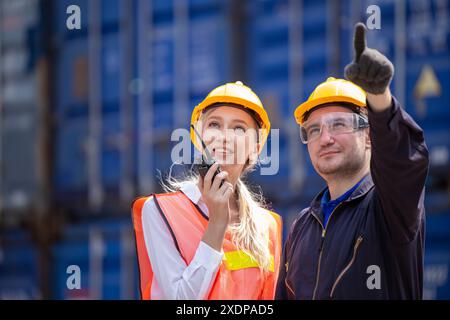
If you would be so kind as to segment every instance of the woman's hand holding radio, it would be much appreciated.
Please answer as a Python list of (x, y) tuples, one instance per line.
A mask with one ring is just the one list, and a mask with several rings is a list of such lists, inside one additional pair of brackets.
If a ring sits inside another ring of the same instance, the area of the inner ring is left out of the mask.
[[(228, 174), (226, 171), (222, 171), (214, 176), (215, 173), (219, 166), (217, 163), (214, 163), (208, 171), (203, 180), (201, 177), (199, 185), (203, 200), (208, 208), (209, 221), (208, 226), (202, 240), (216, 250), (221, 251), (224, 236), (230, 221), (230, 216), (229, 199), (233, 194), (234, 190), (233, 186), (230, 182), (226, 181)], [(220, 183), (224, 181), (222, 185)]]

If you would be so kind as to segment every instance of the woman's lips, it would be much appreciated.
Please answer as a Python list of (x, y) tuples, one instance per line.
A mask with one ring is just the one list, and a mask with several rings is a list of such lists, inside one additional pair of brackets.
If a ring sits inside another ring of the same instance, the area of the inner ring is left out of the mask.
[(226, 155), (231, 154), (233, 153), (231, 149), (219, 148), (214, 148), (213, 151), (214, 154), (220, 153), (218, 154), (224, 154)]

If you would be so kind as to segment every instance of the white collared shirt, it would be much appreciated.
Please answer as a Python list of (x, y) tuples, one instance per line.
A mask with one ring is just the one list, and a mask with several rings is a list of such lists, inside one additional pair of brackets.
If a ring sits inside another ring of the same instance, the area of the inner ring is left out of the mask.
[[(223, 257), (223, 253), (215, 250), (201, 240), (193, 259), (189, 265), (187, 265), (177, 250), (172, 237), (168, 228), (160, 214), (152, 196), (144, 203), (142, 214), (142, 223), (145, 242), (149, 258), (151, 262), (153, 273), (153, 279), (151, 293), (152, 299), (179, 299), (196, 300), (205, 299), (209, 293)], [(196, 184), (191, 183), (187, 183), (180, 189), (193, 203), (197, 204), (204, 213), (208, 216), (208, 209), (205, 203), (201, 199), (201, 193)]]

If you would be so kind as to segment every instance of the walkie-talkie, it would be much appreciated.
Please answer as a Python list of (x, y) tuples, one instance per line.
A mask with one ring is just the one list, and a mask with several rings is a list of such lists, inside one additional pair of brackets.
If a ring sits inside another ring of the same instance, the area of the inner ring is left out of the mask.
[[(202, 146), (204, 150), (204, 153), (202, 153), (202, 163), (200, 164), (195, 164), (195, 166), (200, 175), (203, 179), (208, 171), (215, 162), (215, 161), (206, 147), (205, 143), (204, 142), (201, 138), (199, 134), (193, 125), (191, 125), (192, 128), (197, 136), (201, 142)], [(212, 180), (213, 182), (216, 175), (221, 172), (220, 166), (219, 166), (216, 171), (213, 175)], [(219, 187), (223, 185), (224, 181), (225, 180), (222, 180)]]

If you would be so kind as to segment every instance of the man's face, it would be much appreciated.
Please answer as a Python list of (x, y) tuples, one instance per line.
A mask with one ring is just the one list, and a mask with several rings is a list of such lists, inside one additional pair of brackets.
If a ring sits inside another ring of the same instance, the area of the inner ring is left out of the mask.
[[(368, 129), (359, 130), (355, 132), (334, 135), (329, 132), (326, 126), (323, 126), (320, 136), (315, 140), (308, 142), (308, 150), (313, 165), (315, 169), (323, 178), (333, 176), (349, 176), (358, 172), (369, 161), (370, 147), (370, 142), (368, 134)], [(335, 112), (341, 112), (352, 113), (352, 111), (346, 108), (338, 106), (330, 106), (313, 111), (308, 119), (308, 123), (316, 121), (320, 122), (323, 117)]]

